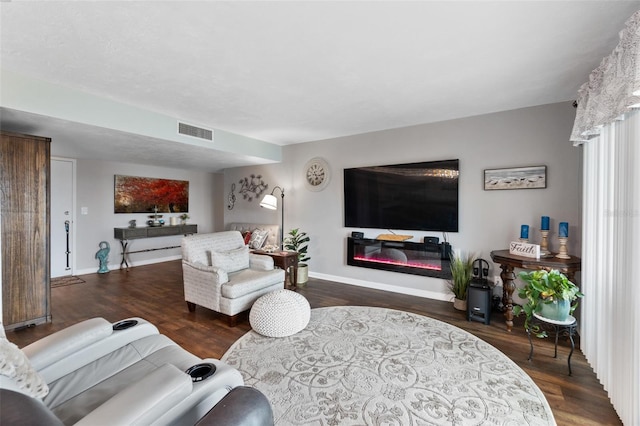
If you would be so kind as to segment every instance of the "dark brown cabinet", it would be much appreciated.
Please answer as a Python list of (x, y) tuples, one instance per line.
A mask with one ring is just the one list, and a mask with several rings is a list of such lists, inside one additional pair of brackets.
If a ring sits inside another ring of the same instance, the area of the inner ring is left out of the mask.
[(7, 330), (27, 325), (44, 323), (51, 321), (50, 298), (50, 242), (49, 221), (50, 199), (50, 139), (46, 138), (5, 132), (0, 132), (0, 176), (1, 238), (0, 242), (2, 255), (2, 304), (3, 324)]

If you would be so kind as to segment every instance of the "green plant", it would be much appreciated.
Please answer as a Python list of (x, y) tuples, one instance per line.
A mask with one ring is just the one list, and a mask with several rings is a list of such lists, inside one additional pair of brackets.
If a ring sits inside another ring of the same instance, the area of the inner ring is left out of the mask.
[(298, 257), (299, 265), (311, 259), (307, 253), (308, 247), (308, 243), (310, 239), (305, 232), (299, 230), (299, 228), (296, 228), (289, 231), (288, 236), (284, 240), (283, 246), (287, 250), (292, 250), (298, 252)]
[(184, 213), (179, 216), (182, 221), (183, 219), (183, 221), (188, 219), (191, 217), (186, 213)]
[(450, 268), (452, 276), (452, 279), (447, 281), (449, 290), (454, 294), (455, 298), (462, 300), (466, 300), (467, 294), (467, 290), (473, 276), (473, 263), (476, 259), (476, 255), (472, 253), (468, 254), (457, 254), (453, 253), (450, 259)]
[(519, 297), (527, 301), (521, 306), (514, 306), (513, 311), (514, 315), (517, 316), (524, 312), (526, 316), (524, 327), (534, 332), (536, 336), (542, 338), (547, 336), (546, 331), (540, 331), (540, 327), (536, 325), (531, 326), (530, 321), (534, 313), (538, 312), (542, 304), (548, 304), (552, 303), (556, 300), (565, 300), (571, 303), (569, 312), (573, 313), (579, 303), (577, 299), (584, 296), (577, 286), (573, 283), (563, 274), (557, 270), (545, 271), (547, 270), (538, 270), (529, 272), (520, 272), (519, 277), (527, 284), (518, 290)]

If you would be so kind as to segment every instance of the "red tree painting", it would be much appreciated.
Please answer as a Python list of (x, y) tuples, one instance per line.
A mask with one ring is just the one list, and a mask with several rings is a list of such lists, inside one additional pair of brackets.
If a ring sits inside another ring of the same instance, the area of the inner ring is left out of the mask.
[(114, 208), (114, 213), (146, 213), (153, 212), (156, 206), (159, 212), (188, 212), (189, 198), (189, 181), (115, 175), (115, 185)]

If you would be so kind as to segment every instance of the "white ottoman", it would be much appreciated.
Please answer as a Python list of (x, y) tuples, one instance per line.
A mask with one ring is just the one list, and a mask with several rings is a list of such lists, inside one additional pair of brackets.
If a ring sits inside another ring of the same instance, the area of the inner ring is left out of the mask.
[(259, 334), (269, 337), (284, 337), (292, 335), (300, 331), (306, 327), (310, 319), (310, 306), (305, 297), (291, 290), (281, 289), (269, 293), (258, 298), (251, 308), (249, 319), (252, 328)]

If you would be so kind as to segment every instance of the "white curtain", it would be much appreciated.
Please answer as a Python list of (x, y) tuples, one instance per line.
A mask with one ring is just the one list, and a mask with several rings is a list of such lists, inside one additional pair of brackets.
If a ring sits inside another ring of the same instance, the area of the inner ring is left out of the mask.
[(640, 106), (640, 11), (633, 15), (620, 35), (621, 41), (613, 53), (602, 62), (579, 91), (577, 116), (571, 139), (575, 145), (584, 144), (582, 258), (581, 289), (585, 295), (581, 305), (581, 349), (609, 395), (613, 405), (624, 424), (640, 426), (640, 278), (636, 273), (640, 264), (640, 111), (634, 108)]
[(615, 122), (604, 127), (599, 137), (584, 144), (583, 242), (581, 284), (585, 297), (582, 302), (581, 324), (581, 349), (603, 385), (621, 419), (627, 425), (640, 425), (640, 280), (637, 274), (640, 263), (640, 111), (628, 113), (625, 120)]

